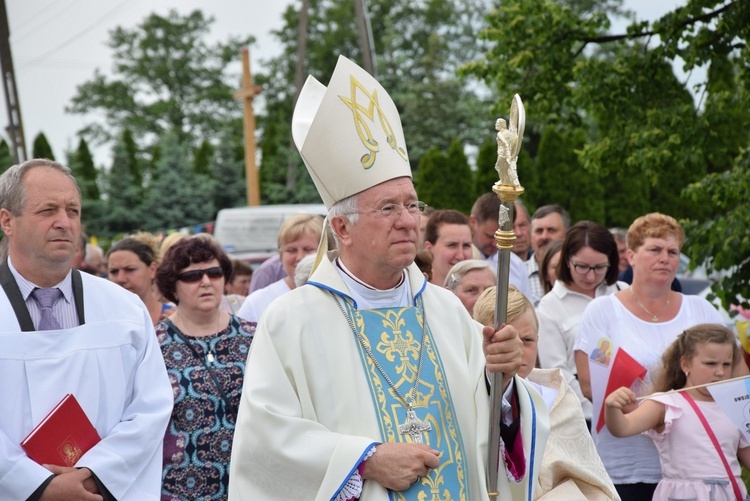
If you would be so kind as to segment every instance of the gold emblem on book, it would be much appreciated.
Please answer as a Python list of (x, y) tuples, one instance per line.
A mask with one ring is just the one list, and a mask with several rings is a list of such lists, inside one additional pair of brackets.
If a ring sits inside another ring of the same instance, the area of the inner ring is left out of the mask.
[(70, 435), (58, 446), (58, 452), (65, 463), (66, 466), (74, 466), (83, 454), (80, 448)]

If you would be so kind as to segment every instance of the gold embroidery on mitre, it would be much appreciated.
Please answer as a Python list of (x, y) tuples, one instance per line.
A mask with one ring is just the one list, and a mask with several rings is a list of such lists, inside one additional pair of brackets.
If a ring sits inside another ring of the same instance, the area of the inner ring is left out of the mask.
[[(405, 150), (398, 146), (394, 132), (387, 118), (380, 107), (377, 89), (370, 94), (355, 77), (351, 75), (350, 82), (351, 97), (338, 96), (346, 105), (352, 111), (357, 132), (363, 144), (369, 151), (361, 157), (360, 161), (365, 169), (369, 169), (374, 164), (377, 153), (380, 149), (379, 144), (374, 138), (370, 128), (363, 118), (368, 117), (370, 122), (375, 122), (374, 114), (376, 110), (379, 122), (385, 134), (388, 145), (396, 151), (404, 160), (408, 160)], [(366, 107), (357, 101), (358, 89), (367, 97)]]

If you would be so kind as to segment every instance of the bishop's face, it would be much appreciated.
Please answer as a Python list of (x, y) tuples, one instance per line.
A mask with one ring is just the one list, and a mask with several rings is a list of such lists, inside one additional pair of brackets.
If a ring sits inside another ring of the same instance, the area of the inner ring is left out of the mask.
[[(410, 177), (400, 177), (379, 184), (360, 193), (358, 197), (358, 209), (359, 217), (356, 224), (347, 224), (343, 233), (339, 234), (340, 254), (344, 263), (358, 278), (375, 287), (384, 288), (392, 287), (399, 280), (403, 270), (413, 262), (418, 248), (419, 214), (411, 214), (404, 207), (419, 200)], [(402, 205), (401, 213), (390, 218), (378, 211), (388, 204)]]

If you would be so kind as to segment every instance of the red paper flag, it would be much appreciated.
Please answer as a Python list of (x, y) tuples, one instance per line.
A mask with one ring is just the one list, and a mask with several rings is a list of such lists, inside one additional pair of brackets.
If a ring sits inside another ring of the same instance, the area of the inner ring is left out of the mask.
[(605, 423), (604, 419), (605, 407), (604, 401), (609, 394), (621, 387), (629, 387), (634, 383), (636, 379), (644, 379), (647, 372), (647, 369), (629, 355), (627, 352), (620, 348), (617, 352), (613, 361), (608, 380), (604, 397), (602, 401), (599, 417), (596, 427), (597, 433), (600, 432)]

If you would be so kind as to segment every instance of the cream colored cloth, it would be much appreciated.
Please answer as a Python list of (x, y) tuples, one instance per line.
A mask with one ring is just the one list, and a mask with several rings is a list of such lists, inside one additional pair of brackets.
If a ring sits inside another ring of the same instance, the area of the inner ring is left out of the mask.
[(560, 369), (534, 369), (527, 378), (532, 382), (548, 388), (557, 389), (557, 394), (553, 401), (549, 412), (550, 430), (533, 499), (542, 501), (619, 500), (616, 490), (600, 459), (585, 421), (578, 398), (567, 384)]
[[(328, 500), (334, 498), (352, 474), (371, 445), (381, 441), (376, 415), (351, 328), (328, 293), (309, 283), (284, 295), (272, 303), (261, 318), (248, 361), (233, 446), (229, 493), (230, 500)], [(467, 453), (465, 460), (470, 477), (470, 500), (487, 499), (484, 465), (486, 460), (489, 407), (485, 379), (485, 362), (482, 350), (481, 327), (471, 319), (457, 298), (447, 290), (427, 284), (417, 265), (407, 269), (413, 295), (422, 294), (425, 311), (448, 382)], [(348, 290), (329, 259), (325, 258), (309, 281), (348, 295)], [(527, 500), (529, 475), (511, 488), (503, 470), (500, 475), (501, 500)], [(518, 387), (525, 449), (530, 447), (532, 425), (529, 393)], [(389, 492), (376, 482), (364, 481), (361, 501), (389, 500)], [(544, 416), (538, 416), (537, 434), (544, 434)], [(539, 470), (527, 464), (527, 472)]]

